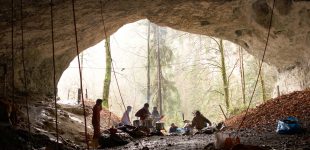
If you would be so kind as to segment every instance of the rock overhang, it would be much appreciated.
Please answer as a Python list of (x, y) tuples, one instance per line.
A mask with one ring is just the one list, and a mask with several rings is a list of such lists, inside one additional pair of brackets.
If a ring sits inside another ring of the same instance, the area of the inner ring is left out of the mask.
[[(146, 18), (155, 23), (162, 26), (168, 26), (178, 30), (199, 34), (212, 36), (222, 38), (238, 44), (245, 48), (248, 52), (258, 58), (261, 58), (265, 46), (269, 22), (272, 9), (273, 0), (207, 0), (175, 0), (171, 1), (155, 0), (151, 1), (145, 0), (115, 0), (117, 1), (103, 0), (101, 4), (99, 0), (75, 0), (79, 47), (81, 51), (89, 47), (94, 45), (104, 39), (104, 29), (101, 16), (101, 6), (103, 6), (102, 13), (106, 29), (108, 35), (112, 34), (125, 24)], [(266, 54), (265, 61), (271, 65), (276, 66), (280, 72), (292, 66), (297, 66), (302, 69), (309, 68), (310, 52), (310, 2), (299, 0), (274, 0), (276, 2), (268, 47)], [(23, 22), (25, 36), (24, 41), (27, 74), (30, 91), (48, 93), (52, 91), (52, 58), (50, 12), (50, 1), (24, 1), (24, 13)], [(72, 9), (71, 1), (56, 0), (54, 3), (54, 24), (57, 77), (58, 80), (62, 73), (73, 59), (76, 55), (75, 50), (74, 31)], [(0, 26), (2, 30), (0, 32), (0, 44), (2, 63), (10, 62), (11, 58), (10, 48), (11, 42), (11, 1), (7, 0), (0, 1)], [(14, 27), (15, 67), (16, 77), (15, 85), (18, 89), (22, 89), (23, 81), (21, 64), (20, 13), (20, 1), (14, 1)], [(310, 75), (306, 74), (306, 78)], [(10, 69), (10, 63), (8, 65)]]

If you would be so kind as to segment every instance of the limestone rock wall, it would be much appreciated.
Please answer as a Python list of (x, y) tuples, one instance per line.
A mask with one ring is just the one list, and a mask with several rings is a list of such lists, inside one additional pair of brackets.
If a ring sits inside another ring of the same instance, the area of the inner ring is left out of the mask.
[[(292, 66), (283, 70), (279, 70), (278, 79), (276, 86), (279, 86), (279, 91), (281, 95), (284, 94), (286, 94), (292, 91), (295, 91), (304, 89), (309, 88), (310, 82), (310, 66), (306, 64), (299, 64), (295, 66)], [(278, 93), (277, 89), (275, 87), (274, 96), (275, 97), (276, 97)]]
[[(103, 0), (103, 18), (105, 22), (107, 34), (110, 35), (125, 24), (147, 18), (151, 21), (163, 26), (168, 26), (179, 30), (223, 38), (239, 44), (256, 57), (260, 58), (265, 45), (272, 5), (273, 0)], [(280, 71), (279, 81), (284, 81), (290, 71), (289, 67), (301, 64), (309, 64), (310, 54), (310, 2), (306, 0), (276, 0), (276, 4), (268, 49), (266, 55), (266, 62), (277, 67)], [(30, 92), (40, 92), (46, 94), (50, 93), (53, 86), (52, 65), (51, 33), (49, 0), (24, 0), (23, 21), (25, 38), (24, 39), (26, 73), (27, 83)], [(57, 81), (70, 62), (76, 55), (75, 49), (73, 21), (71, 0), (55, 0), (54, 7), (55, 47), (56, 51)], [(104, 39), (104, 30), (101, 15), (100, 0), (75, 0), (79, 47), (81, 51), (95, 44)], [(11, 1), (9, 0), (0, 0), (0, 63), (7, 64), (9, 78), (11, 73)], [(15, 86), (19, 91), (23, 91), (23, 84), (25, 80), (23, 76), (23, 69), (21, 63), (21, 32), (20, 27), (21, 23), (20, 6), (20, 0), (14, 0), (14, 9), (13, 22), (14, 26), (15, 80)], [(309, 71), (302, 65), (298, 65), (300, 70)], [(309, 78), (309, 73), (306, 72), (304, 80)], [(310, 87), (309, 82), (306, 82), (304, 87)]]

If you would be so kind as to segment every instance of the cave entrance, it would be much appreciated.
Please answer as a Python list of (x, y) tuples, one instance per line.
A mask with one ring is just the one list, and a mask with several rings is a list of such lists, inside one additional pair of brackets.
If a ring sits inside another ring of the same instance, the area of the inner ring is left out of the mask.
[[(164, 27), (160, 27), (160, 47), (162, 52), (161, 56), (162, 78), (162, 90), (164, 118), (168, 125), (173, 122), (182, 127), (182, 119), (191, 119), (193, 110), (199, 110), (214, 122), (218, 122), (224, 118), (218, 105), (222, 105), (226, 114), (235, 114), (243, 110), (246, 103), (243, 103), (241, 80), (240, 79), (240, 63), (239, 54), (240, 46), (228, 41), (223, 40), (225, 62), (227, 78), (229, 85), (229, 102), (230, 108), (227, 109), (227, 102), (225, 102), (220, 56), (220, 52), (217, 47), (220, 40), (216, 38), (179, 31)], [(118, 79), (125, 105), (131, 105), (133, 109), (130, 115), (132, 121), (135, 119), (134, 114), (138, 109), (142, 108), (143, 104), (147, 102), (147, 46), (148, 20), (140, 20), (140, 21), (126, 25), (119, 29), (116, 33), (111, 36), (111, 51), (116, 75)], [(105, 74), (105, 40), (84, 51), (80, 54), (83, 76), (83, 82), (84, 92), (87, 96), (88, 100), (93, 102), (98, 98), (102, 98), (104, 78)], [(64, 72), (58, 84), (58, 92), (60, 99), (59, 103), (70, 103), (76, 106), (78, 99), (79, 81), (77, 59), (75, 58)], [(276, 73), (274, 68), (264, 64), (264, 70), (263, 77), (254, 98), (253, 106), (263, 103), (263, 99), (267, 99), (271, 97)], [(254, 79), (257, 75), (258, 61), (252, 56), (243, 51), (243, 57), (246, 83), (244, 89), (245, 98), (247, 101), (254, 84)], [(150, 112), (153, 106), (159, 106), (157, 84), (157, 58), (156, 53), (150, 53), (150, 73), (151, 71), (150, 84), (151, 95), (150, 102)], [(109, 109), (118, 116), (122, 116), (124, 109), (112, 71), (109, 99)], [(157, 27), (154, 23), (151, 27), (150, 42), (150, 47), (151, 51), (156, 52), (157, 43), (155, 32), (151, 30)], [(264, 83), (264, 79), (268, 81)]]
[[(264, 47), (269, 15), (271, 12), (270, 1), (255, 0), (251, 1), (238, 1), (188, 1), (184, 2), (174, 1), (112, 1), (104, 6), (104, 17), (100, 12), (100, 7), (97, 2), (81, 1), (77, 2), (79, 34), (82, 48), (86, 48), (102, 39), (102, 32), (103, 28), (99, 18), (103, 17), (106, 21), (108, 36), (124, 24), (142, 18), (148, 18), (159, 24), (181, 29), (185, 31), (224, 38), (238, 43), (257, 56), (261, 56), (260, 50)], [(243, 73), (238, 73), (238, 60), (234, 56), (238, 54), (232, 50), (239, 46), (231, 46), (227, 41), (223, 41), (225, 47), (230, 47), (226, 53), (226, 81), (222, 81), (221, 77), (224, 72), (219, 69), (219, 52), (211, 45), (217, 45), (220, 39), (208, 39), (204, 36), (184, 34), (170, 37), (171, 31), (161, 31), (166, 45), (161, 47), (164, 55), (160, 60), (164, 61), (162, 75), (163, 89), (165, 121), (169, 123), (191, 118), (191, 112), (196, 109), (203, 110), (203, 114), (215, 121), (222, 116), (217, 106), (230, 104), (231, 109), (227, 106), (226, 112), (235, 113), (240, 111), (238, 103), (242, 103), (238, 77)], [(276, 17), (271, 34), (272, 40), (270, 47), (274, 50), (268, 52), (268, 62), (284, 70), (294, 70), (296, 64), (307, 64), (296, 71), (306, 69), (305, 73), (296, 72), (297, 76), (302, 76), (303, 80), (308, 79), (308, 60), (309, 28), (308, 16), (308, 9), (304, 2), (279, 1), (280, 5), (276, 6)], [(12, 36), (22, 34), (16, 26), (25, 25), (25, 37), (27, 65), (29, 70), (29, 91), (49, 95), (52, 90), (51, 73), (50, 30), (48, 13), (46, 9), (50, 3), (43, 1), (39, 3), (34, 1), (25, 3), (25, 20), (22, 14), (18, 17), (19, 10), (12, 4)], [(119, 77), (126, 105), (134, 105), (133, 113), (146, 102), (146, 87), (145, 42), (137, 41), (145, 44), (142, 50), (138, 51), (136, 46), (134, 51), (130, 51), (130, 47), (125, 48), (126, 52), (132, 52), (133, 55), (122, 55), (125, 53), (113, 49), (116, 72)], [(55, 30), (57, 34), (56, 44), (58, 48), (56, 60), (60, 62), (57, 68), (59, 74), (75, 55), (71, 50), (74, 44), (72, 36), (72, 17), (70, 2), (62, 1), (55, 3)], [(86, 66), (86, 50), (83, 56), (84, 88), (88, 98), (93, 100), (102, 96), (94, 94), (95, 90), (102, 94), (103, 75), (99, 70), (105, 70), (104, 66), (98, 68), (93, 65)], [(75, 80), (79, 76), (70, 76), (69, 78), (64, 75), (58, 85), (60, 102), (66, 103), (66, 99), (72, 99), (73, 106), (79, 94)], [(4, 29), (0, 38), (2, 50), (6, 49), (9, 38), (8, 16), (10, 8), (7, 2), (3, 2), (1, 13), (3, 17), (0, 27)], [(114, 81), (112, 79), (110, 99), (110, 110), (121, 116), (122, 109)], [(257, 74), (254, 59), (248, 55), (244, 57), (245, 61), (252, 61), (251, 65), (245, 66), (247, 81), (246, 89), (252, 89), (253, 79), (251, 75)], [(152, 96), (150, 103), (154, 106), (158, 106), (156, 86), (156, 67), (154, 64), (152, 72), (151, 85)], [(267, 79), (268, 83), (261, 79), (262, 91), (258, 91), (255, 97), (254, 105), (262, 102), (260, 97), (268, 96), (263, 90), (263, 84), (269, 90), (275, 78)], [(22, 79), (22, 68), (16, 65), (16, 86), (19, 91), (23, 91), (22, 84), (27, 82), (27, 78)], [(101, 76), (101, 81), (95, 82), (95, 76), (87, 77), (86, 73), (92, 72), (89, 70), (97, 70), (92, 73)], [(63, 89), (62, 83), (71, 83), (67, 89)], [(132, 40), (134, 36), (126, 37), (126, 41)], [(156, 64), (155, 54), (151, 63)], [(274, 71), (265, 66), (266, 72)], [(229, 83), (230, 88), (225, 90), (229, 87), (220, 83)], [(22, 45), (17, 45), (18, 49), (24, 49)], [(34, 23), (33, 20), (39, 20), (40, 23)], [(293, 33), (290, 27), (296, 27)], [(283, 76), (284, 80), (291, 76)], [(114, 37), (114, 42), (120, 40)], [(69, 70), (77, 67), (73, 65)], [(307, 82), (301, 86), (308, 86)], [(230, 101), (224, 101), (227, 97)], [(12, 89), (14, 89), (14, 79)], [(78, 74), (73, 71), (72, 74)]]

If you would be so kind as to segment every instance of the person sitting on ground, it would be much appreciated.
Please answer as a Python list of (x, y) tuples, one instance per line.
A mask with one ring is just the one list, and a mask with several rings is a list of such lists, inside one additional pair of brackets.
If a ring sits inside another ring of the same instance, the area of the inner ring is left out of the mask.
[(129, 114), (131, 111), (132, 107), (131, 106), (127, 106), (127, 109), (124, 113), (121, 120), (121, 124), (124, 125), (131, 125), (131, 123), (130, 119)]
[(98, 139), (100, 136), (100, 113), (102, 109), (102, 104), (103, 100), (102, 99), (98, 99), (97, 98), (96, 103), (93, 108), (92, 111), (93, 111), (92, 118), (92, 124), (94, 131), (93, 139), (95, 140), (99, 140)]
[(170, 128), (169, 131), (170, 135), (172, 133), (176, 133), (177, 132), (177, 128), (179, 128), (173, 123), (172, 123)]
[(135, 115), (136, 117), (140, 117), (140, 119), (142, 122), (146, 119), (151, 115), (149, 111), (149, 104), (147, 103), (145, 103), (143, 108), (140, 109)]
[(160, 120), (160, 115), (157, 109), (157, 107), (153, 107), (153, 110), (151, 115), (153, 120), (153, 124), (154, 124)]
[(192, 127), (194, 127), (198, 130), (200, 130), (204, 128), (205, 126), (206, 128), (208, 123), (210, 127), (212, 124), (209, 120), (200, 113), (201, 112), (197, 110), (194, 114), (195, 116), (192, 121)]
[(183, 128), (182, 128), (184, 132), (183, 135), (190, 135), (192, 131), (192, 127), (189, 120), (184, 120), (184, 122), (183, 120), (184, 124)]

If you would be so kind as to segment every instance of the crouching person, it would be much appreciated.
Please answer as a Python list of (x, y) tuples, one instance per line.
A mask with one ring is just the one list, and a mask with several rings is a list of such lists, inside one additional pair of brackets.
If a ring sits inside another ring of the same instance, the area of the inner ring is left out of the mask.
[(192, 121), (192, 125), (193, 129), (195, 127), (198, 131), (199, 129), (199, 131), (205, 127), (207, 127), (207, 123), (209, 126), (212, 126), (211, 122), (205, 117), (199, 112), (201, 111), (195, 111), (194, 115), (195, 115)]

